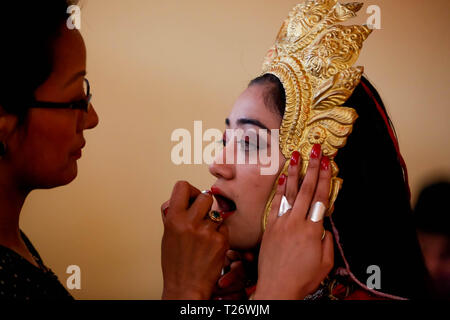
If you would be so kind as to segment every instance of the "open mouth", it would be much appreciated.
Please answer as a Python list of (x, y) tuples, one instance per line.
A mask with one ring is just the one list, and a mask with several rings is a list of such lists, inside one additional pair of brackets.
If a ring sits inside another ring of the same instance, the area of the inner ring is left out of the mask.
[(229, 212), (233, 212), (236, 210), (236, 206), (234, 202), (232, 200), (221, 195), (214, 195), (215, 199), (216, 199), (220, 210), (226, 213)]
[(229, 198), (224, 195), (223, 194), (218, 188), (213, 187), (211, 190), (217, 202), (220, 211), (224, 214), (230, 214), (235, 212), (237, 208), (235, 202)]

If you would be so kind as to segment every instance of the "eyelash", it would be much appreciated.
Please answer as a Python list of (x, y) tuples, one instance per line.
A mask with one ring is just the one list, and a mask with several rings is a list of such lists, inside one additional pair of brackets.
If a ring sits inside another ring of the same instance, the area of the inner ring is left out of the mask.
[(224, 132), (222, 138), (221, 142), (223, 146), (224, 147), (225, 147), (227, 142), (226, 141), (226, 132)]
[[(238, 143), (242, 146), (244, 147), (244, 151), (248, 152), (249, 150), (250, 152), (249, 147), (252, 146), (256, 147), (257, 150), (259, 150), (259, 137), (257, 137), (257, 141), (256, 145), (250, 143), (247, 139), (240, 140)], [(226, 134), (224, 131), (222, 140), (220, 142), (222, 143), (223, 147), (226, 147), (227, 143), (226, 138)], [(246, 138), (248, 138), (247, 136)]]
[(242, 149), (243, 147), (243, 151), (248, 152), (250, 151), (250, 148), (255, 147), (257, 151), (259, 148), (257, 144), (256, 146), (254, 145), (249, 143), (249, 141), (243, 140), (239, 141), (239, 142), (241, 146)]

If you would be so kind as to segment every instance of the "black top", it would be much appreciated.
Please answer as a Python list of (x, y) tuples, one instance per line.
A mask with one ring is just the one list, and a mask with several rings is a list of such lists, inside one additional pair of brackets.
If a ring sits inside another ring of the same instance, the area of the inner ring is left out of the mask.
[(14, 251), (4, 246), (0, 245), (0, 300), (10, 299), (21, 300), (73, 300), (73, 298), (67, 290), (65, 289), (51, 269), (47, 268), (44, 264), (38, 253), (26, 235), (21, 230), (21, 235), (28, 249), (38, 264), (39, 268), (34, 265)]

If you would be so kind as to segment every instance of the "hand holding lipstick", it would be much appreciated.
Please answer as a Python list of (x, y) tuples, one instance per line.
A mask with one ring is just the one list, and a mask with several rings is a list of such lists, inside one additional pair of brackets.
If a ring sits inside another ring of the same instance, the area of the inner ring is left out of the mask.
[(164, 229), (164, 233), (162, 241), (162, 265), (164, 284), (162, 299), (209, 299), (216, 283), (220, 277), (226, 253), (229, 248), (227, 227), (219, 221), (214, 221), (208, 217), (213, 201), (211, 193), (202, 193), (185, 181), (178, 181), (174, 187), (170, 200), (161, 207)]

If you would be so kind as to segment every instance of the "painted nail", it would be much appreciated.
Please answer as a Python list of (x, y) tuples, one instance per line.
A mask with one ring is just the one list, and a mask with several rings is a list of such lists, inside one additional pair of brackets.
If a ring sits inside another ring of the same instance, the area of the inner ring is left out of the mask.
[(205, 190), (201, 192), (203, 193), (201, 194), (206, 194), (212, 196), (212, 191), (210, 190)]
[(292, 166), (298, 165), (299, 160), (300, 156), (300, 153), (298, 151), (294, 151), (292, 154), (290, 164)]
[(163, 211), (164, 215), (168, 215), (167, 214), (169, 207), (165, 208)]
[(325, 157), (322, 157), (321, 162), (321, 170), (326, 171), (329, 169), (330, 161), (328, 157), (327, 156), (323, 156)]
[(285, 181), (286, 183), (286, 178), (287, 178), (285, 174), (282, 174), (279, 179), (278, 183), (280, 186), (284, 185)]
[(311, 154), (311, 159), (318, 159), (320, 155), (321, 149), (321, 145), (319, 144), (315, 144), (312, 149)]
[(231, 283), (228, 277), (224, 278), (221, 278), (219, 282), (220, 282), (220, 286), (221, 288), (225, 288), (229, 286)]

